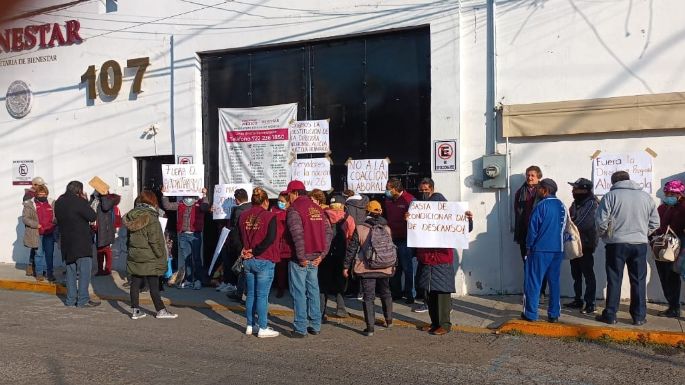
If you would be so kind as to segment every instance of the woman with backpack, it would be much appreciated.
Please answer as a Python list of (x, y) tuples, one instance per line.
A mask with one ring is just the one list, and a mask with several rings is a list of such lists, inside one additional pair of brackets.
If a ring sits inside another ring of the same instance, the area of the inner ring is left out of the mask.
[[(371, 201), (367, 206), (368, 217), (364, 223), (357, 226), (351, 240), (348, 245), (344, 262), (343, 277), (348, 279), (350, 267), (353, 267), (353, 273), (360, 278), (360, 283), (362, 288), (364, 317), (367, 325), (363, 333), (367, 336), (373, 336), (374, 332), (375, 317), (374, 304), (376, 291), (380, 297), (386, 328), (390, 328), (392, 324), (392, 298), (389, 281), (393, 275), (397, 261), (390, 230), (385, 219), (381, 216), (382, 210), (379, 201)], [(379, 260), (387, 261), (391, 259), (390, 254), (394, 253), (394, 260), (389, 267), (376, 267), (370, 264), (369, 257), (375, 252), (379, 253)]]
[(348, 241), (351, 239), (355, 229), (354, 219), (345, 212), (344, 203), (344, 197), (339, 194), (331, 198), (330, 205), (324, 211), (334, 233), (328, 253), (319, 266), (318, 273), (318, 279), (320, 291), (320, 305), (322, 317), (322, 321), (327, 321), (326, 306), (329, 296), (335, 299), (336, 305), (335, 317), (346, 318), (348, 315), (343, 297), (346, 287), (347, 279), (339, 274), (343, 266)]

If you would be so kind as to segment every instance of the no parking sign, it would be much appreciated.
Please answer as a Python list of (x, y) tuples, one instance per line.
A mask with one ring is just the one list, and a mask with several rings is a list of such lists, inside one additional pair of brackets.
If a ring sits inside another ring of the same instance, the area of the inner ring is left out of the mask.
[(434, 172), (453, 171), (457, 171), (457, 140), (436, 140), (434, 143)]
[(20, 160), (18, 161), (14, 161), (12, 166), (13, 174), (12, 185), (31, 185), (31, 182), (34, 177), (34, 160)]

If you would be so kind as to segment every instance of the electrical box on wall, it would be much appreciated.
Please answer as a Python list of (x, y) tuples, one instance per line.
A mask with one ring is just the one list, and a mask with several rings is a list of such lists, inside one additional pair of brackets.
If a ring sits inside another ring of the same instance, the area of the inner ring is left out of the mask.
[(482, 188), (499, 189), (507, 188), (506, 173), (506, 154), (494, 154), (492, 155), (487, 155), (482, 157), (483, 177), (483, 181)]

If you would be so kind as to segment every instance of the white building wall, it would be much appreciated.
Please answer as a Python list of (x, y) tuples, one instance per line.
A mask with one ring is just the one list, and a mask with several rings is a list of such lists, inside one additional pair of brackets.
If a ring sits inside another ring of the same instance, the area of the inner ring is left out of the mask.
[[(678, 69), (685, 60), (682, 21), (685, 5), (679, 0), (646, 1), (592, 1), (564, 0), (496, 1), (495, 6), (496, 77), (488, 77), (486, 0), (440, 1), (397, 0), (391, 3), (355, 0), (321, 1), (261, 1), (219, 4), (205, 0), (191, 3), (172, 0), (118, 0), (118, 12), (106, 14), (98, 2), (81, 4), (67, 9), (12, 22), (9, 26), (80, 20), (83, 44), (34, 52), (28, 55), (58, 54), (58, 62), (0, 68), (0, 90), (16, 78), (30, 82), (37, 97), (32, 114), (17, 121), (0, 109), (0, 143), (8, 169), (13, 159), (35, 159), (37, 174), (46, 178), (55, 197), (71, 179), (87, 180), (98, 174), (115, 187), (117, 176), (130, 177), (131, 187), (112, 189), (124, 196), (123, 210), (129, 209), (137, 189), (134, 157), (156, 155), (194, 155), (197, 163), (202, 161), (200, 52), (272, 45), (400, 28), (429, 25), (431, 40), (431, 108), (432, 140), (457, 138), (460, 142), (460, 173), (434, 174), (437, 189), (451, 200), (468, 200), (476, 220), (470, 249), (461, 254), (458, 286), (462, 293), (486, 294), (521, 292), (522, 263), (511, 232), (511, 191), (481, 190), (480, 157), (494, 149), (510, 154), (512, 190), (522, 183), (521, 173), (529, 164), (537, 164), (562, 187), (559, 195), (568, 205), (571, 196), (564, 183), (591, 173), (589, 156), (596, 150), (625, 151), (650, 147), (660, 155), (654, 161), (657, 184), (685, 169), (685, 162), (675, 151), (682, 143), (682, 131), (526, 139), (498, 140), (490, 122), (486, 121), (488, 86), (494, 84), (495, 101), (511, 104), (681, 91), (685, 80)], [(99, 98), (89, 106), (79, 77), (88, 67), (112, 59), (119, 61), (149, 55), (152, 63), (143, 82), (144, 92), (132, 101), (128, 96), (133, 73), (127, 72), (119, 98), (108, 102)], [(0, 262), (24, 262), (29, 253), (21, 244), (20, 204), (21, 187), (10, 187), (11, 171), (0, 167), (0, 215), (11, 220), (0, 222)], [(600, 288), (605, 284), (602, 250), (595, 259)], [(648, 288), (649, 297), (661, 297), (660, 286), (651, 273)], [(562, 294), (571, 294), (570, 274), (564, 263)], [(142, 132), (152, 124), (159, 130), (154, 139), (147, 139)], [(57, 2), (35, 2), (36, 8)]]

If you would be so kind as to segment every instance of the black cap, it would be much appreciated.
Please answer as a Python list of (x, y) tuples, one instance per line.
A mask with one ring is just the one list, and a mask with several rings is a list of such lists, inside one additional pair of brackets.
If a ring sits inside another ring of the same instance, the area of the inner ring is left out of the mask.
[(330, 198), (330, 204), (337, 203), (344, 204), (346, 200), (346, 198), (342, 195), (337, 194)]
[(589, 180), (585, 178), (580, 178), (573, 182), (568, 182), (568, 184), (576, 188), (591, 190), (592, 190), (593, 186), (593, 183)]
[(557, 185), (555, 181), (549, 178), (544, 178), (546, 179), (542, 179), (539, 183), (540, 186), (544, 187), (548, 190), (551, 195), (555, 195), (558, 189)]

